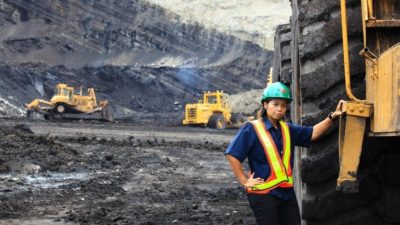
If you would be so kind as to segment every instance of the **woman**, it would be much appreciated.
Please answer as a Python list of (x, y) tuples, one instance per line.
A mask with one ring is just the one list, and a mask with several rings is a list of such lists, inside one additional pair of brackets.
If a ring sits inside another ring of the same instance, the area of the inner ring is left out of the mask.
[[(232, 170), (237, 179), (246, 189), (248, 200), (256, 219), (258, 225), (300, 225), (301, 222), (299, 210), (293, 186), (292, 170), (294, 157), (293, 150), (295, 146), (299, 146), (308, 147), (312, 141), (322, 136), (341, 114), (340, 107), (342, 103), (340, 100), (335, 112), (331, 112), (327, 118), (314, 126), (300, 126), (284, 122), (283, 121), (288, 105), (292, 100), (289, 88), (280, 82), (277, 82), (270, 85), (264, 90), (261, 102), (263, 106), (262, 117), (258, 120), (252, 121), (241, 128), (225, 152), (225, 154)], [(250, 171), (248, 176), (246, 176), (241, 163), (248, 157)]]

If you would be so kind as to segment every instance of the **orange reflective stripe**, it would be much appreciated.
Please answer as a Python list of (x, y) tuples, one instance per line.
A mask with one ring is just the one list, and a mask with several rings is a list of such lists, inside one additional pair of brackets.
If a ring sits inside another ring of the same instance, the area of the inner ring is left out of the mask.
[(268, 161), (271, 168), (271, 173), (269, 177), (265, 183), (259, 184), (252, 188), (253, 191), (260, 191), (274, 188), (281, 183), (284, 182), (290, 181), (286, 173), (285, 167), (281, 159), (276, 146), (270, 134), (266, 129), (264, 124), (262, 120), (251, 121), (254, 127), (259, 140), (262, 145)]

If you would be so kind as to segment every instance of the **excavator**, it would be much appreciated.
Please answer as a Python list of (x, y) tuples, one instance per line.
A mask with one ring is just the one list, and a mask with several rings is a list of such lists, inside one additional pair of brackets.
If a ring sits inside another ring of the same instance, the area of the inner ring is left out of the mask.
[[(360, 52), (360, 55), (365, 58), (365, 63), (366, 99), (360, 99), (354, 96), (351, 87), (350, 70), (349, 47), (347, 27), (347, 17), (346, 0), (341, 0), (342, 35), (343, 45), (344, 69), (346, 92), (350, 100), (343, 104), (342, 111), (346, 114), (340, 119), (339, 132), (339, 157), (340, 169), (339, 176), (337, 180), (337, 189), (347, 192), (354, 192), (358, 191), (357, 173), (365, 131), (368, 136), (377, 137), (400, 137), (400, 132), (400, 26), (400, 6), (399, 1), (387, 0), (361, 0), (362, 21), (363, 35), (363, 48)], [(368, 123), (370, 128), (365, 129)]]
[(113, 117), (108, 108), (108, 101), (104, 100), (97, 102), (94, 88), (87, 88), (87, 95), (84, 95), (81, 87), (79, 93), (75, 93), (74, 88), (62, 83), (56, 84), (56, 94), (48, 101), (41, 99), (36, 99), (26, 105), (27, 115), (28, 120), (32, 118), (33, 113), (38, 113), (43, 115), (46, 120), (63, 119), (77, 119), (98, 120), (113, 121)]

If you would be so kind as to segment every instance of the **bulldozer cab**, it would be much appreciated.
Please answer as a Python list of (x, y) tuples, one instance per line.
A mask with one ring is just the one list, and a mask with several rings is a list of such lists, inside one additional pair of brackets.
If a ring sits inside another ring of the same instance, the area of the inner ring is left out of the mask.
[(56, 93), (58, 93), (54, 96), (53, 97), (51, 101), (54, 102), (58, 102), (62, 99), (65, 99), (66, 102), (71, 102), (73, 101), (74, 89), (73, 87), (70, 87), (65, 84), (61, 83), (56, 86)]
[(205, 97), (204, 101), (205, 103), (210, 104), (217, 104), (217, 97), (219, 96), (214, 95), (210, 95), (206, 96), (205, 94), (204, 99)]
[(206, 104), (210, 104), (216, 107), (217, 108), (225, 108), (226, 106), (226, 95), (223, 94), (225, 93), (218, 91), (214, 92), (208, 92), (204, 93), (203, 100), (204, 103)]
[(360, 55), (365, 58), (365, 63), (366, 99), (361, 100), (354, 96), (351, 89), (350, 72), (350, 64), (347, 31), (346, 0), (341, 0), (342, 31), (344, 64), (344, 70), (347, 94), (350, 100), (343, 105), (342, 111), (346, 113), (346, 117), (341, 118), (339, 132), (339, 152), (340, 170), (337, 185), (338, 189), (349, 191), (357, 191), (358, 187), (357, 178), (357, 172), (367, 120), (369, 121), (370, 126), (366, 133), (370, 136), (400, 136), (400, 31), (400, 6), (398, 1), (386, 0), (361, 0), (362, 21), (363, 33), (363, 41), (364, 47), (360, 50)]

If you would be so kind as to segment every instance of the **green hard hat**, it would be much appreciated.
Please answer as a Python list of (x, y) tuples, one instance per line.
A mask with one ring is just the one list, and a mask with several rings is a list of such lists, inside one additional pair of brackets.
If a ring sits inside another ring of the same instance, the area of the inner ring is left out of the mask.
[(292, 101), (291, 92), (289, 88), (287, 86), (280, 82), (275, 82), (273, 83), (268, 85), (264, 90), (261, 101), (262, 102), (266, 100), (273, 99), (284, 99), (290, 102)]

